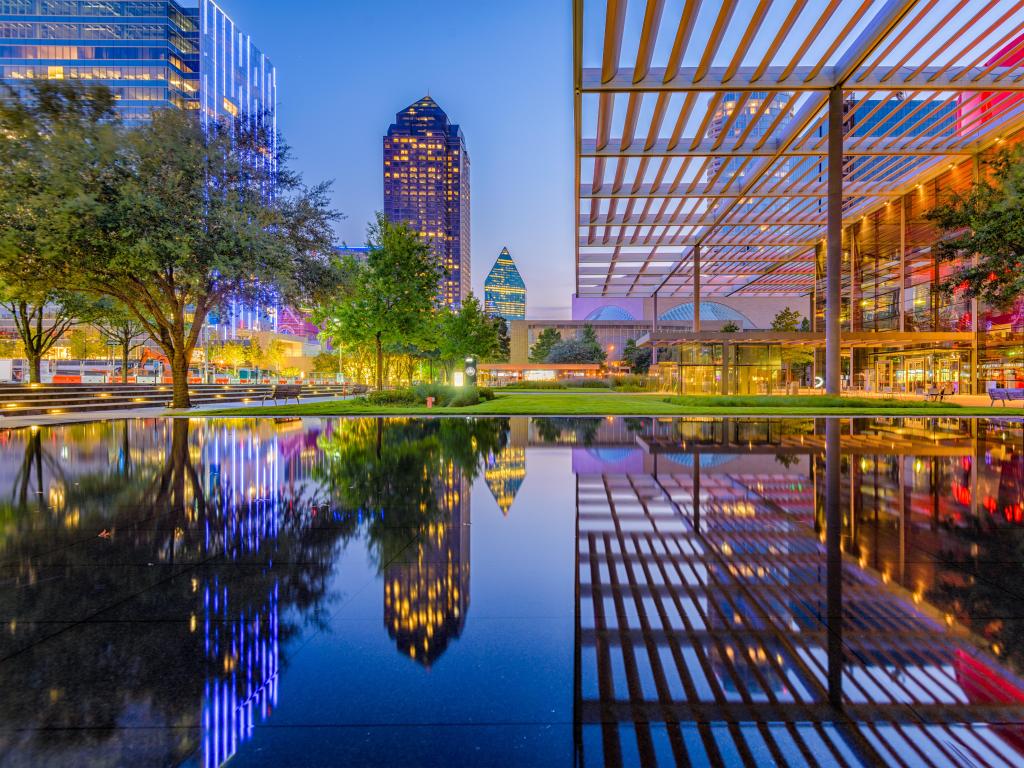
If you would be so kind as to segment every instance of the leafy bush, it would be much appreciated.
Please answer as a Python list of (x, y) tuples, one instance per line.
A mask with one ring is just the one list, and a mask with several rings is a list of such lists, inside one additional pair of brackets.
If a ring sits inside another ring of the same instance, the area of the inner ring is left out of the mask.
[(479, 387), (477, 391), (481, 400), (487, 401), (491, 401), (495, 399), (496, 395), (493, 389), (489, 387)]
[(606, 379), (590, 378), (579, 378), (577, 379), (570, 379), (563, 382), (567, 387), (574, 388), (582, 388), (605, 389), (609, 388), (609, 383)]
[(444, 407), (450, 404), (451, 400), (457, 395), (457, 391), (452, 387), (440, 384), (432, 383), (417, 384), (413, 389), (415, 396), (420, 404), (426, 403), (427, 398), (433, 397), (435, 406), (440, 407)]
[(394, 390), (380, 390), (369, 393), (366, 397), (367, 402), (373, 405), (414, 405), (420, 402), (415, 393), (409, 389), (398, 389)]
[(632, 374), (630, 375), (617, 375), (610, 378), (610, 381), (614, 389), (621, 392), (634, 392), (655, 391), (660, 387), (656, 378)]
[(451, 407), (463, 407), (477, 405), (480, 401), (480, 394), (478, 389), (474, 387), (465, 387), (462, 391), (457, 393), (448, 404)]
[(565, 388), (562, 382), (553, 380), (542, 380), (538, 381), (528, 381), (516, 382), (505, 385), (503, 389), (522, 390), (556, 390)]

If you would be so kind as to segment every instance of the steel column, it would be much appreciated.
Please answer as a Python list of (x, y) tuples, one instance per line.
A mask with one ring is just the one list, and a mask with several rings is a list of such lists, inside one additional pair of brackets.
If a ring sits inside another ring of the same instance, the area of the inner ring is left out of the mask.
[(841, 395), (841, 350), (840, 327), (841, 306), (842, 214), (843, 185), (842, 180), (843, 150), (843, 91), (840, 86), (829, 91), (828, 110), (827, 248), (825, 269), (826, 287), (826, 304), (825, 331), (826, 339), (825, 362), (825, 389), (827, 395)]
[(841, 532), (842, 518), (840, 504), (840, 466), (841, 462), (840, 421), (835, 418), (827, 418), (825, 426), (826, 434), (825, 469), (826, 594), (827, 598), (826, 612), (828, 675), (828, 698), (831, 705), (838, 708), (842, 706), (842, 674), (843, 658), (842, 635), (842, 565)]
[(694, 310), (692, 331), (695, 333), (701, 332), (701, 319), (700, 315), (701, 297), (701, 246), (698, 244), (693, 247), (693, 283), (694, 299), (693, 304)]

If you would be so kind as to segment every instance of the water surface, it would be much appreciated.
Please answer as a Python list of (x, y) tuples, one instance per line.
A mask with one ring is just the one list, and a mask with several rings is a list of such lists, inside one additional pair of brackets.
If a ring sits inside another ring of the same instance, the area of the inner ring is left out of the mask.
[(1024, 477), (1024, 424), (1011, 419), (510, 419), (137, 420), (0, 432), (0, 764), (7, 765), (544, 765), (1020, 765), (1024, 757)]

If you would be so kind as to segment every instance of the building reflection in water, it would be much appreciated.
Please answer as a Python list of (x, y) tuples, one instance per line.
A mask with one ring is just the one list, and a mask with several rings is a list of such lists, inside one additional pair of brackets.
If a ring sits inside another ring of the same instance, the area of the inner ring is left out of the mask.
[(463, 631), (470, 603), (471, 487), (478, 474), (487, 472), (487, 457), (500, 456), (512, 448), (509, 419), (378, 419), (338, 421), (331, 435), (318, 442), (328, 462), (327, 482), (342, 514), (360, 520), (382, 576), (384, 625), (399, 651), (425, 667), (431, 667)]
[(428, 668), (444, 653), (451, 641), (462, 634), (469, 606), (470, 578), (470, 531), (471, 517), (470, 490), (459, 468), (449, 463), (435, 480), (440, 515), (418, 532), (413, 556), (390, 565), (384, 572), (384, 620), (389, 634), (400, 651)]
[(497, 452), (487, 456), (484, 473), (486, 483), (503, 515), (508, 516), (515, 498), (525, 479), (526, 473), (526, 446), (509, 445)]
[[(642, 463), (610, 452), (604, 470), (596, 465), (594, 450), (574, 448), (577, 491), (577, 620), (575, 713), (577, 762), (582, 765), (679, 764), (1019, 765), (1024, 758), (1024, 690), (1003, 663), (1020, 669), (1024, 639), (1010, 624), (1021, 611), (992, 601), (1019, 601), (1021, 539), (1019, 533), (1021, 423), (1012, 421), (894, 420), (835, 421), (730, 419), (677, 421), (652, 419), (622, 438), (622, 448), (643, 448)], [(596, 422), (589, 428), (568, 425), (555, 444), (612, 446), (615, 437)]]
[[(188, 420), (155, 420), (96, 424), (3, 432), (0, 441), (6, 457), (24, 453), (21, 462), (0, 462), (0, 481), (13, 492), (3, 511), (2, 555), (17, 588), (15, 610), (25, 617), (23, 633), (12, 618), (4, 645), (3, 688), (23, 699), (43, 681), (54, 687), (36, 709), (11, 716), (13, 701), (3, 702), (9, 725), (21, 716), (43, 723), (63, 720), (65, 706), (88, 706), (100, 733), (119, 722), (118, 701), (138, 726), (194, 722), (198, 726), (196, 738), (172, 736), (131, 754), (146, 764), (178, 763), (191, 755), (203, 766), (218, 766), (229, 760), (277, 704), (281, 641), (294, 630), (282, 627), (281, 612), (299, 594), (313, 605), (322, 598), (335, 536), (345, 532), (340, 526), (319, 537), (310, 534), (324, 523), (325, 495), (312, 476), (322, 459), (315, 446), (320, 429), (294, 424), (206, 422), (190, 430)], [(86, 611), (102, 617), (110, 607), (94, 603), (97, 595), (108, 596), (116, 610), (122, 600), (132, 610), (187, 617), (187, 628), (142, 621), (133, 633), (98, 634), (84, 630), (71, 641), (75, 653), (45, 645), (46, 618), (68, 611)], [(81, 763), (121, 761), (121, 740), (98, 741), (89, 728), (82, 728)], [(172, 568), (159, 590), (124, 568), (107, 568), (110, 562), (147, 562)], [(0, 751), (4, 761), (35, 763), (52, 744), (6, 744)], [(290, 552), (298, 565), (272, 568), (273, 557)], [(92, 691), (107, 691), (112, 679), (119, 689), (89, 707)], [(60, 761), (71, 762), (75, 745), (64, 740)], [(83, 537), (98, 538), (105, 543), (83, 548)], [(243, 566), (244, 574), (224, 567), (224, 562)], [(149, 682), (162, 677), (164, 685), (150, 691)], [(20, 653), (32, 654), (29, 659), (12, 661)]]

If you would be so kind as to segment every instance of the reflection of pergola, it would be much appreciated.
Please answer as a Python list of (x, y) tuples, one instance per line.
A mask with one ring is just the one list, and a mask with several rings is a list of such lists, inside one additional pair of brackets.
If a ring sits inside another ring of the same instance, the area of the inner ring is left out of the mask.
[(977, 175), (976, 156), (1024, 124), (1024, 101), (1007, 93), (1024, 91), (1024, 6), (1016, 0), (756, 0), (686, 0), (669, 13), (663, 0), (574, 0), (574, 51), (577, 213), (577, 293), (583, 297), (692, 297), (696, 305), (693, 330), (700, 331), (700, 300), (707, 296), (801, 296), (815, 290), (814, 252), (825, 243), (826, 390), (839, 392), (841, 252), (842, 226), (895, 201), (904, 233), (903, 194), (952, 167)]
[(577, 765), (774, 764), (896, 765), (1019, 765), (1021, 705), (1009, 703), (1016, 690), (952, 633), (948, 633), (838, 555), (834, 565), (813, 528), (815, 505), (812, 478), (784, 471), (761, 474), (578, 475), (575, 696)]

